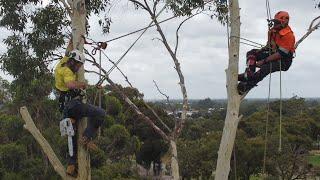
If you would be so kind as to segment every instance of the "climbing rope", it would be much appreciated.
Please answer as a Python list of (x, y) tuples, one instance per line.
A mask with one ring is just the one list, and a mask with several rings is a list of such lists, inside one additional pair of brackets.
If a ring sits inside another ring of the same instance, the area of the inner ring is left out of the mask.
[[(269, 121), (270, 109), (271, 81), (272, 75), (271, 77), (272, 70), (272, 66), (270, 62), (270, 66), (269, 85), (268, 93), (267, 108), (267, 114), (265, 136), (264, 152), (263, 167), (263, 176), (265, 176), (266, 170), (266, 161), (267, 152), (268, 132), (268, 125)], [(279, 146), (278, 151), (281, 152), (282, 150), (282, 71), (282, 62), (280, 58), (279, 62), (280, 74), (280, 100), (279, 117), (280, 115), (279, 124)], [(270, 4), (269, 0), (266, 0), (267, 19), (268, 23), (268, 30), (270, 31), (272, 23), (271, 20), (272, 17), (271, 16)], [(270, 56), (272, 52), (271, 51), (270, 36), (269, 39), (269, 45), (268, 43), (269, 49), (269, 54)]]
[[(261, 174), (265, 175), (266, 159), (267, 149), (268, 133), (268, 129), (269, 117), (270, 107), (270, 103), (271, 87), (271, 82), (272, 78), (271, 73), (269, 75), (269, 83), (268, 92), (267, 107), (267, 111), (265, 129), (265, 138), (264, 151), (263, 168), (263, 173)], [(272, 71), (272, 67), (270, 64), (270, 72), (271, 72)]]
[[(123, 59), (127, 54), (133, 47), (144, 34), (151, 26), (152, 28), (152, 24), (154, 23), (153, 19), (149, 24), (138, 37), (127, 50), (119, 59), (120, 60), (116, 61), (114, 65), (107, 71), (107, 75), (111, 75), (110, 74)], [(154, 19), (158, 18), (160, 15), (166, 8), (171, 1), (172, 0), (167, 0), (163, 8), (155, 15)]]
[[(155, 25), (157, 24), (152, 24), (150, 27), (148, 26), (145, 27), (131, 32), (120, 36), (114, 38), (106, 41), (106, 43), (108, 43), (122, 38), (135, 34), (151, 27), (157, 26)], [(158, 22), (158, 24), (161, 24), (177, 17), (179, 16), (175, 15), (173, 16)]]
[[(119, 61), (114, 62), (103, 53), (113, 65), (106, 73), (106, 77), (107, 75), (108, 77), (115, 68), (119, 69), (118, 66), (118, 65), (124, 58), (133, 47), (144, 34), (150, 27), (156, 26), (156, 24), (152, 24), (155, 22), (152, 20), (147, 27), (142, 28), (126, 34), (112, 39), (108, 40), (104, 42), (99, 42), (97, 43), (91, 39), (94, 42), (90, 43), (86, 42), (86, 39), (83, 37), (85, 40), (85, 44), (94, 44), (98, 45), (98, 48), (97, 48), (93, 46), (92, 54), (95, 55), (97, 50), (100, 50), (102, 46), (103, 47), (105, 47), (101, 49), (105, 49), (107, 47), (107, 43), (112, 41), (117, 40), (121, 38), (126, 37), (133, 34), (143, 31), (138, 37), (125, 52), (118, 60)], [(154, 19), (158, 18), (160, 15), (166, 8), (171, 1), (172, 0), (167, 0), (164, 6), (153, 18)], [(179, 17), (176, 15), (171, 17), (170, 17), (159, 22), (157, 23), (160, 24), (175, 18), (175, 17)], [(101, 85), (105, 78), (101, 78), (97, 84), (97, 85)], [(206, 1), (204, 5), (209, 3), (214, 1), (212, 0)], [(193, 10), (202, 6), (203, 5), (200, 5), (195, 7), (191, 10)], [(89, 39), (91, 38), (86, 38)]]
[(280, 103), (279, 114), (280, 118), (279, 123), (279, 149), (278, 149), (280, 153), (282, 150), (282, 72), (281, 74), (282, 68), (282, 64), (281, 59), (279, 62), (280, 66), (279, 64), (280, 68)]
[[(262, 175), (263, 173), (263, 179), (265, 179), (266, 167), (267, 148), (268, 140), (268, 126), (269, 122), (270, 106), (271, 87), (272, 75), (272, 65), (273, 64), (269, 63), (270, 68), (269, 79), (268, 95), (267, 104), (267, 109), (265, 129), (265, 138), (264, 149), (263, 166), (263, 170)], [(267, 22), (268, 20), (268, 32), (270, 31), (271, 27), (270, 21), (271, 19), (271, 15), (270, 4), (269, 0), (266, 0)], [(268, 34), (268, 41), (269, 53), (269, 57), (272, 53), (271, 46), (271, 38)]]
[[(102, 89), (100, 89), (102, 88), (98, 89), (99, 95), (99, 104), (98, 104), (101, 109), (102, 106), (102, 96), (101, 98), (102, 94)], [(99, 63), (100, 67), (102, 66), (101, 57), (102, 50), (100, 48), (99, 51)], [(102, 78), (102, 74), (101, 67), (100, 69), (99, 67), (99, 71), (100, 77), (99, 75), (99, 80), (100, 82)]]

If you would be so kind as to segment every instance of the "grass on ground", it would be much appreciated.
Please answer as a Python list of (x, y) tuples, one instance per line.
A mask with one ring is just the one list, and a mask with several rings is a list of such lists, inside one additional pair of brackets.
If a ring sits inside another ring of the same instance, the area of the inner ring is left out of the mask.
[(314, 166), (316, 167), (320, 167), (320, 155), (310, 155), (308, 158), (308, 162)]

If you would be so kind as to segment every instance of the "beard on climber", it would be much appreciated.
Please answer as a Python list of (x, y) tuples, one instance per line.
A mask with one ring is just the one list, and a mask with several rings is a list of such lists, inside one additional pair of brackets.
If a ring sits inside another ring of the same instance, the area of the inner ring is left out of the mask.
[(82, 100), (83, 95), (82, 90), (87, 88), (87, 84), (77, 80), (77, 73), (84, 64), (86, 59), (82, 52), (76, 49), (73, 49), (72, 42), (70, 40), (67, 50), (66, 56), (61, 59), (59, 63), (55, 69), (55, 85), (56, 89), (59, 94), (59, 109), (63, 114), (64, 118), (60, 123), (60, 130), (62, 134), (68, 135), (69, 157), (68, 165), (66, 172), (68, 175), (76, 177), (78, 172), (77, 155), (77, 126), (80, 120), (84, 117), (88, 117), (88, 125), (83, 133), (80, 138), (79, 143), (86, 148), (90, 150), (96, 151), (98, 149), (97, 145), (92, 141), (95, 135), (97, 130), (102, 124), (106, 116), (106, 112), (104, 109), (88, 104), (83, 103)]
[[(240, 95), (244, 94), (248, 92), (260, 82), (265, 77), (269, 74), (274, 72), (281, 71), (286, 71), (290, 68), (295, 50), (295, 37), (293, 32), (289, 25), (289, 16), (288, 12), (284, 11), (279, 11), (271, 21), (273, 25), (268, 32), (268, 39), (267, 46), (260, 49), (253, 49), (247, 52), (247, 66), (244, 73), (238, 75), (238, 81), (240, 81), (238, 85), (238, 91)], [(256, 67), (261, 68), (256, 72)]]

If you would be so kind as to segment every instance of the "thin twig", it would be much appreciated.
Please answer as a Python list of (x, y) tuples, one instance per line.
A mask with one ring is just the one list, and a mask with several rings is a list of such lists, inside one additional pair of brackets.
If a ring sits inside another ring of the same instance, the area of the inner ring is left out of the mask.
[(130, 1), (137, 5), (139, 8), (139, 6), (144, 9), (146, 10), (147, 8), (140, 2), (136, 0), (128, 0)]
[[(153, 114), (164, 127), (170, 132), (172, 131), (163, 121), (151, 106), (150, 106), (142, 99), (141, 99), (144, 104)], [(109, 61), (115, 65), (115, 66), (120, 72), (124, 77), (125, 78), (127, 83), (129, 84), (132, 89), (133, 87), (128, 78), (116, 64), (102, 51), (103, 54)], [(107, 73), (96, 61), (95, 57), (92, 55), (85, 49), (85, 53), (89, 55), (92, 59), (93, 60), (87, 60), (92, 63), (94, 63), (92, 64), (102, 70), (104, 74), (108, 74)], [(94, 73), (102, 77), (104, 77), (96, 84), (98, 85), (102, 84), (104, 80), (106, 80), (108, 77), (99, 73), (95, 71), (86, 70), (86, 72), (90, 73)]]
[(172, 102), (171, 104), (169, 96), (162, 92), (157, 84), (155, 80), (153, 80), (153, 82), (158, 92), (166, 98), (167, 103), (169, 106), (175, 117), (176, 113), (175, 114), (176, 110), (172, 105), (171, 106)]
[(85, 70), (86, 73), (91, 73), (96, 74), (100, 76), (105, 76), (95, 71), (89, 70)]
[(128, 78), (123, 72), (117, 65), (117, 64), (106, 55), (104, 51), (102, 51), (102, 53), (108, 60), (108, 61), (114, 65), (122, 75), (125, 79), (125, 81), (131, 86), (129, 87), (133, 87)]
[(169, 137), (156, 125), (154, 123), (148, 116), (144, 115), (136, 105), (124, 94), (122, 90), (119, 89), (109, 77), (105, 76), (105, 78), (111, 86), (115, 92), (117, 92), (129, 106), (133, 111), (149, 125), (161, 136), (165, 139), (165, 140), (170, 141), (170, 137)]
[(85, 60), (88, 61), (92, 63), (93, 63), (94, 67), (95, 66), (105, 74), (107, 74), (106, 70), (101, 67), (99, 63), (98, 64), (94, 56), (92, 56), (85, 48), (84, 50), (85, 54), (89, 55), (90, 56), (92, 60), (88, 59)]
[(184, 23), (195, 16), (201, 13), (202, 12), (197, 12), (197, 13), (190, 16), (181, 22), (178, 27), (176, 31), (176, 44), (174, 53), (176, 56), (177, 52), (177, 51), (179, 43), (179, 31)]
[(174, 61), (175, 67), (176, 70), (179, 78), (179, 83), (181, 90), (181, 91), (183, 98), (183, 105), (182, 110), (181, 119), (179, 122), (177, 118), (177, 120), (175, 123), (175, 131), (174, 135), (176, 138), (180, 134), (186, 120), (188, 106), (188, 102), (187, 91), (185, 85), (184, 76), (181, 70), (181, 67), (179, 61), (177, 57), (174, 53), (171, 47), (168, 42), (166, 37), (163, 32), (162, 29), (157, 20), (157, 18), (150, 10), (148, 11), (153, 20), (154, 24), (156, 24), (157, 28), (157, 30), (163, 41), (162, 41), (164, 45), (169, 53), (173, 61)]
[(142, 100), (144, 104), (154, 115), (155, 117), (156, 115), (156, 117), (161, 124), (170, 132), (172, 132), (172, 131), (162, 120), (154, 110), (151, 106), (150, 106), (143, 100)]
[(158, 40), (163, 43), (163, 40), (159, 38), (152, 38), (152, 40)]

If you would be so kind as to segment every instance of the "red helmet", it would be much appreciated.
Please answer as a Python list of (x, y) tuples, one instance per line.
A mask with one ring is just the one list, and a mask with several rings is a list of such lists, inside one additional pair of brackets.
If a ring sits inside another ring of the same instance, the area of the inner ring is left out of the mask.
[(279, 22), (279, 23), (283, 25), (287, 25), (289, 21), (289, 13), (285, 11), (279, 11), (279, 12), (275, 14), (274, 20)]

